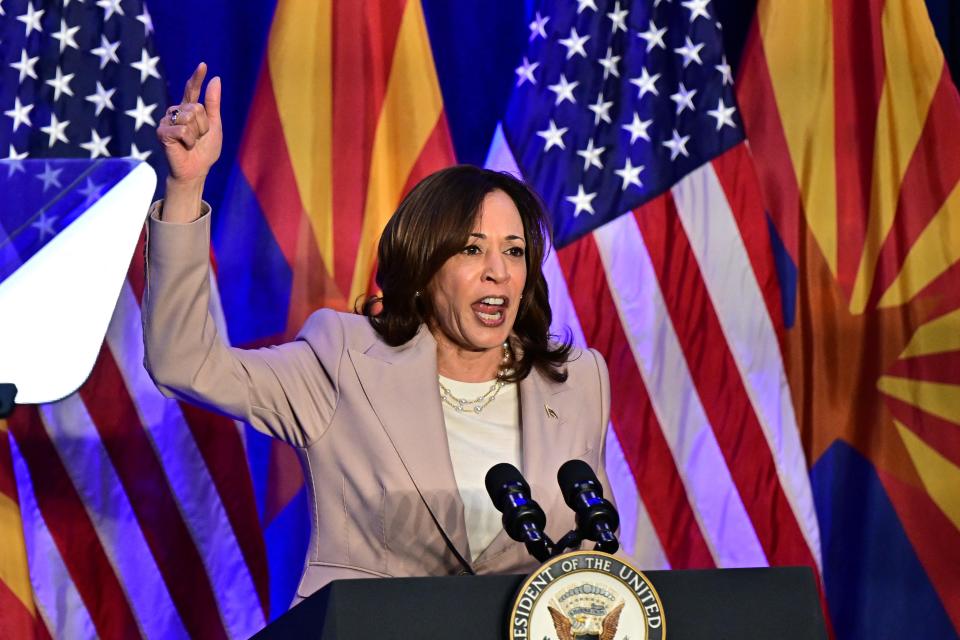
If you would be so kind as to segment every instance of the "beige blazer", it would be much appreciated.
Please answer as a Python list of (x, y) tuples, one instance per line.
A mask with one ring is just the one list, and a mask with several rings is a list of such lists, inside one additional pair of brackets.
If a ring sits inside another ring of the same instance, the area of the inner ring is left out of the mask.
[[(155, 204), (149, 217), (144, 325), (147, 368), (163, 393), (217, 410), (296, 447), (307, 482), (312, 528), (308, 554), (297, 596), (305, 597), (330, 581), (341, 578), (502, 573), (525, 573), (537, 566), (522, 546), (501, 532), (472, 564), (461, 502), (450, 458), (438, 388), (435, 340), (425, 328), (404, 346), (392, 347), (383, 342), (364, 317), (322, 309), (311, 316), (295, 341), (274, 347), (247, 351), (230, 347), (222, 340), (208, 311), (210, 209), (194, 223), (181, 225), (157, 221)], [(609, 382), (605, 363), (595, 351), (576, 351), (568, 365), (568, 381), (559, 385), (534, 372), (520, 383), (522, 470), (548, 517), (548, 532), (555, 540), (573, 526), (573, 514), (564, 504), (555, 480), (558, 467), (569, 458), (582, 458), (602, 474), (604, 434), (609, 417)]]

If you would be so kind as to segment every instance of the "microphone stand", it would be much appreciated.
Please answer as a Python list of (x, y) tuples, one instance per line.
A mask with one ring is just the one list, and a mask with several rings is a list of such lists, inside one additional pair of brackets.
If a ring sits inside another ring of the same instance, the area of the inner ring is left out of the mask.
[(551, 539), (544, 532), (542, 536), (533, 528), (525, 525), (524, 529), (527, 533), (524, 543), (528, 553), (540, 562), (545, 562), (556, 555), (555, 546)]
[(554, 557), (563, 553), (568, 550), (577, 549), (582, 543), (584, 538), (575, 530), (571, 530), (561, 538), (557, 542), (554, 546), (552, 557)]
[[(586, 538), (580, 534), (577, 530), (571, 530), (555, 543), (550, 557), (555, 557), (563, 553), (568, 550), (572, 550), (578, 548)], [(607, 531), (601, 533), (600, 538), (594, 546), (594, 550), (612, 554), (616, 552), (619, 548), (619, 543), (613, 533), (607, 529)]]

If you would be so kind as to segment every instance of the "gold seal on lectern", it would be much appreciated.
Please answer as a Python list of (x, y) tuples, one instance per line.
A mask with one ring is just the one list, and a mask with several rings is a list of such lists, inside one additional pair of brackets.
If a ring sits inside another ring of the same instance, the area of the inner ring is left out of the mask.
[(526, 580), (516, 596), (510, 617), (508, 637), (515, 640), (666, 640), (666, 624), (660, 597), (645, 575), (623, 560), (602, 552), (581, 551), (564, 554), (548, 561)]

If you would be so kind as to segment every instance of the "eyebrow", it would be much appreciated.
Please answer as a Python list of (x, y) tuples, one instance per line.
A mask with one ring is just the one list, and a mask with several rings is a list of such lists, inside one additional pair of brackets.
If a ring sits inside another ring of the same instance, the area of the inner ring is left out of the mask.
[[(510, 235), (505, 237), (506, 240), (519, 240), (525, 243), (525, 239), (523, 237), (515, 235)], [(471, 233), (470, 237), (481, 239), (487, 239), (487, 235), (480, 233)]]

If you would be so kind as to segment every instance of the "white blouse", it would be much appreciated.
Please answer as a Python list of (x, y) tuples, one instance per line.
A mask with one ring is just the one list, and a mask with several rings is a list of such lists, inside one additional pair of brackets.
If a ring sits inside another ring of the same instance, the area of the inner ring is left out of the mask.
[[(493, 400), (478, 414), (472, 411), (459, 412), (447, 404), (442, 402), (449, 449), (456, 481), (465, 509), (465, 522), (472, 560), (476, 560), (501, 530), (501, 514), (496, 510), (487, 493), (484, 482), (487, 471), (496, 464), (506, 462), (521, 468), (521, 443), (518, 386), (514, 383), (503, 386)], [(476, 383), (462, 382), (439, 376), (439, 381), (457, 398), (472, 400), (486, 393), (495, 381)]]

